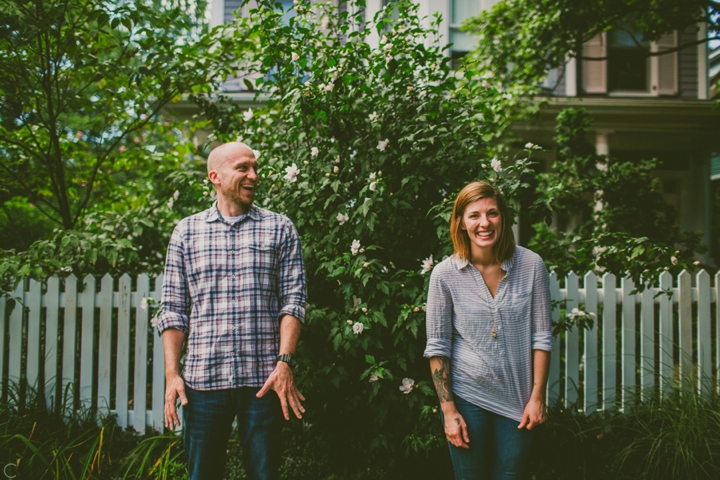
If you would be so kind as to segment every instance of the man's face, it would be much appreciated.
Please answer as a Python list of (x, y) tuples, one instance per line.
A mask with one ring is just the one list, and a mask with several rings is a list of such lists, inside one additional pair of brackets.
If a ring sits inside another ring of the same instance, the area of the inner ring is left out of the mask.
[(258, 164), (251, 150), (238, 149), (227, 155), (226, 160), (219, 165), (218, 168), (209, 172), (209, 177), (216, 187), (218, 194), (222, 196), (227, 200), (239, 206), (245, 211), (252, 205), (254, 198), (257, 183), (259, 179), (257, 171)]

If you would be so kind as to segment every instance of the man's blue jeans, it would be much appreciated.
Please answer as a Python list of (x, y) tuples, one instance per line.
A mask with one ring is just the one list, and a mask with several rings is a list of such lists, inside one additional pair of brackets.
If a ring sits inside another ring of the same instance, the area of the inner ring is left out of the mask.
[(278, 470), (281, 453), (281, 432), (283, 420), (280, 402), (275, 392), (271, 390), (260, 399), (255, 396), (259, 388), (244, 387), (227, 390), (205, 391), (194, 390), (185, 387), (188, 403), (183, 409), (183, 433), (190, 480), (220, 480), (224, 478), (228, 442), (234, 418), (237, 415), (243, 458), (243, 465), (250, 480), (275, 480), (279, 478)]
[(522, 478), (529, 454), (533, 432), (526, 429), (519, 430), (517, 421), (496, 414), (474, 405), (455, 395), (454, 397), (456, 406), (468, 427), (470, 449), (458, 448), (448, 442), (455, 474), (455, 480), (517, 480)]

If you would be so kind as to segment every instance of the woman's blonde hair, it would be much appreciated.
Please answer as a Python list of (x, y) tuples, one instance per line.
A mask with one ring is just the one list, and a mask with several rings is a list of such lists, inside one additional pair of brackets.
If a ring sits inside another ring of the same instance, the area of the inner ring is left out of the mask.
[(515, 241), (512, 230), (511, 216), (505, 199), (498, 188), (486, 181), (475, 181), (465, 186), (458, 195), (454, 204), (450, 226), (450, 232), (454, 247), (454, 254), (466, 261), (471, 261), (471, 253), (470, 240), (466, 230), (462, 230), (464, 212), (469, 205), (482, 198), (495, 198), (501, 218), (501, 230), (500, 235), (492, 250), (495, 262), (500, 263), (511, 258), (515, 251)]

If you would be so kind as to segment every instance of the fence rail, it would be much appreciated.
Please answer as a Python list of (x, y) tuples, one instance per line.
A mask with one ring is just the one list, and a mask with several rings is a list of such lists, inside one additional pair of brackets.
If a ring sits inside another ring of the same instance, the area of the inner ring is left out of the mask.
[[(70, 410), (85, 407), (97, 408), (100, 413), (115, 413), (120, 426), (142, 432), (148, 427), (163, 431), (164, 361), (161, 339), (150, 325), (149, 310), (143, 308), (143, 297), (159, 301), (162, 276), (152, 279), (143, 274), (134, 280), (126, 274), (116, 280), (107, 275), (99, 281), (89, 275), (80, 282), (72, 275), (63, 279), (53, 277), (43, 284), (31, 279), (0, 299), (0, 367), (3, 398), (7, 398), (10, 381), (36, 386), (50, 407)], [(665, 393), (676, 383), (703, 393), (719, 392), (718, 372), (720, 368), (720, 273), (712, 281), (708, 272), (701, 271), (694, 277), (684, 270), (675, 279), (667, 272), (660, 275), (658, 285), (632, 295), (635, 286), (630, 279), (607, 274), (599, 278), (592, 271), (580, 278), (572, 272), (562, 280), (551, 274), (551, 297), (557, 302), (552, 314), (555, 322), (575, 307), (595, 315), (594, 327), (587, 330), (572, 329), (557, 336), (551, 361), (548, 398), (588, 413), (601, 409), (624, 408), (634, 402)], [(24, 308), (9, 308), (13, 299), (20, 299)]]

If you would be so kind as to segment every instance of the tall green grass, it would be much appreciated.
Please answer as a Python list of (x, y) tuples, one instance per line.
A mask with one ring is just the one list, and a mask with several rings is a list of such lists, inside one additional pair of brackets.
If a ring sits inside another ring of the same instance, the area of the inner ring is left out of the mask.
[(186, 474), (179, 437), (173, 433), (162, 435), (149, 433), (142, 436), (119, 428), (113, 416), (98, 417), (93, 409), (81, 409), (65, 416), (58, 413), (67, 411), (62, 405), (57, 411), (46, 408), (44, 398), (38, 396), (36, 391), (31, 388), (25, 387), (25, 402), (18, 402), (20, 387), (12, 383), (9, 387), (8, 401), (0, 404), (0, 459), (3, 467), (13, 464), (8, 471), (19, 479), (116, 480), (143, 479), (181, 479)]
[(716, 480), (720, 478), (720, 400), (717, 395), (704, 397), (693, 391), (681, 389), (677, 384), (662, 399), (657, 398), (645, 403), (638, 403), (623, 413), (617, 411), (597, 412), (587, 416), (573, 408), (553, 407), (549, 413), (548, 422), (537, 431), (530, 466), (531, 473), (536, 480), (605, 480), (610, 479), (693, 480)]

